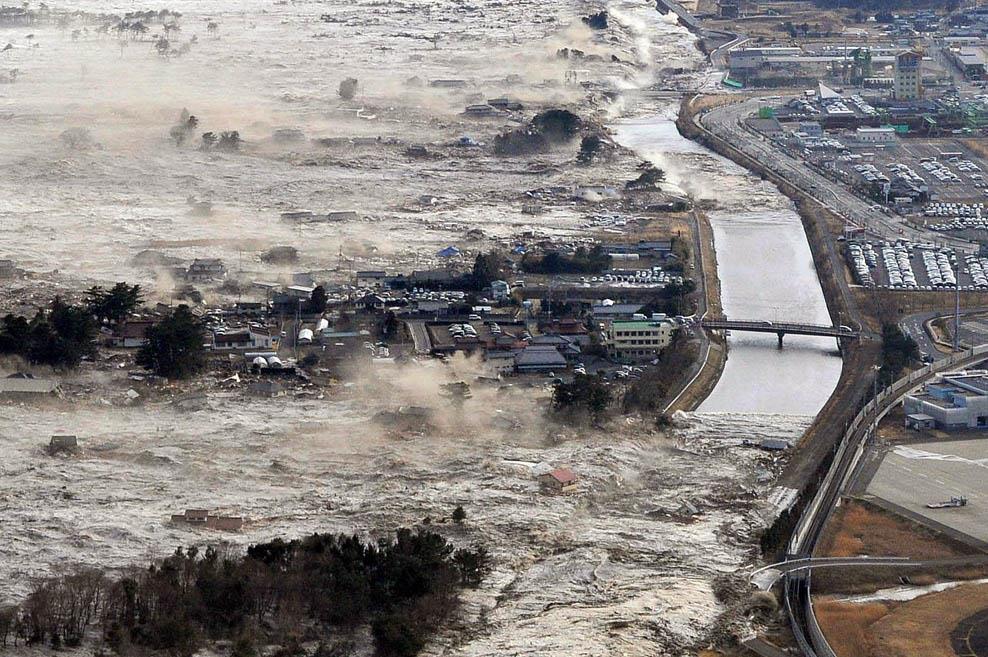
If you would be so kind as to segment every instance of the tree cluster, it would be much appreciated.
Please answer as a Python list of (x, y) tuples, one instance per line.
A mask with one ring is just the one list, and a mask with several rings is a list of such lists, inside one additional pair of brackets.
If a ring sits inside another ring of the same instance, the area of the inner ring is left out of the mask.
[(578, 115), (563, 109), (550, 109), (535, 115), (527, 126), (502, 133), (494, 138), (493, 147), (495, 154), (508, 156), (525, 155), (548, 152), (553, 145), (567, 143), (576, 137), (583, 127), (583, 122)]
[(663, 404), (673, 387), (691, 367), (699, 355), (699, 348), (696, 342), (691, 342), (682, 331), (677, 331), (670, 345), (663, 349), (658, 358), (657, 366), (646, 368), (640, 378), (631, 383), (625, 390), (622, 401), (624, 412), (640, 411), (645, 412), (656, 412), (662, 410)]
[(552, 409), (559, 417), (563, 417), (570, 421), (577, 421), (583, 419), (589, 419), (596, 424), (606, 417), (613, 395), (602, 377), (577, 374), (571, 383), (558, 383), (553, 390), (552, 403)]
[(695, 281), (687, 279), (680, 282), (671, 282), (661, 289), (657, 296), (649, 301), (643, 308), (643, 313), (650, 316), (654, 313), (663, 313), (671, 317), (680, 316), (687, 316), (693, 313), (696, 307), (694, 297), (697, 287)]
[(910, 362), (919, 360), (919, 347), (913, 338), (903, 333), (897, 324), (887, 323), (882, 326), (882, 361), (878, 374), (880, 386), (886, 386), (900, 378), (903, 371)]
[(528, 273), (547, 274), (597, 274), (609, 269), (611, 265), (611, 257), (605, 253), (600, 245), (596, 245), (589, 249), (582, 246), (577, 248), (572, 255), (566, 255), (554, 250), (545, 252), (542, 256), (526, 253), (523, 257), (520, 264), (522, 270)]
[(55, 297), (47, 310), (39, 310), (32, 319), (8, 313), (0, 322), (0, 354), (20, 356), (30, 363), (67, 368), (77, 367), (83, 358), (94, 354), (97, 326), (92, 314), (84, 307), (67, 304), (59, 297)]
[(139, 285), (131, 286), (124, 282), (120, 282), (108, 291), (97, 285), (86, 291), (85, 302), (87, 308), (99, 322), (109, 321), (118, 322), (124, 319), (138, 308), (143, 301), (143, 293)]
[(204, 344), (205, 327), (199, 318), (192, 314), (188, 306), (180, 304), (174, 311), (160, 322), (150, 327), (147, 333), (147, 342), (138, 352), (136, 359), (137, 364), (161, 376), (173, 379), (181, 379), (188, 378), (202, 371), (206, 363), (206, 350)]
[(48, 644), (54, 647), (79, 644), (90, 626), (97, 625), (107, 646), (120, 654), (160, 651), (176, 657), (190, 657), (208, 640), (233, 640), (237, 654), (254, 654), (258, 642), (292, 645), (302, 628), (315, 628), (320, 635), (342, 635), (369, 626), (379, 655), (414, 656), (455, 608), (461, 586), (478, 586), (489, 569), (489, 556), (483, 547), (456, 549), (438, 533), (400, 529), (394, 539), (365, 542), (355, 536), (319, 534), (287, 542), (280, 539), (249, 547), (246, 555), (232, 556), (208, 547), (202, 554), (197, 548), (179, 549), (171, 556), (147, 568), (131, 570), (115, 580), (91, 569), (40, 582), (21, 605), (0, 609), (0, 643)]

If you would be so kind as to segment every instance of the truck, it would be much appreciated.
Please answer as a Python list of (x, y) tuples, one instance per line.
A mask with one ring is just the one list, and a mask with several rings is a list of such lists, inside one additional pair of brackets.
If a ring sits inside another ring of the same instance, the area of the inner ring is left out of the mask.
[(948, 501), (942, 502), (929, 503), (925, 506), (930, 509), (942, 509), (963, 507), (967, 505), (967, 498), (962, 496), (958, 497), (952, 496)]

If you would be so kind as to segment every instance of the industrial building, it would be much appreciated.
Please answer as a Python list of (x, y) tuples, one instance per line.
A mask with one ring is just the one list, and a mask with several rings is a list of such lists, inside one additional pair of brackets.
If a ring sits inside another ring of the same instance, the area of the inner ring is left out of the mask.
[(927, 384), (921, 393), (908, 395), (904, 398), (903, 405), (907, 425), (927, 427), (931, 421), (939, 429), (959, 429), (988, 428), (988, 371), (984, 370), (971, 371), (942, 374), (935, 382)]

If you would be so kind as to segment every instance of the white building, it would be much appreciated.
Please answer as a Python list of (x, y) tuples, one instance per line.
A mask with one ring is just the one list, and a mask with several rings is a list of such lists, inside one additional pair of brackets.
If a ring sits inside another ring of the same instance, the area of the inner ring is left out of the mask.
[(877, 128), (865, 127), (859, 127), (855, 133), (855, 139), (858, 144), (894, 144), (897, 140), (896, 134), (894, 128), (890, 127), (881, 127)]
[(925, 418), (932, 418), (937, 428), (948, 429), (988, 428), (988, 371), (982, 370), (942, 374), (935, 382), (927, 384), (921, 393), (908, 395), (904, 398), (903, 407), (907, 420), (913, 419), (915, 423), (926, 423)]

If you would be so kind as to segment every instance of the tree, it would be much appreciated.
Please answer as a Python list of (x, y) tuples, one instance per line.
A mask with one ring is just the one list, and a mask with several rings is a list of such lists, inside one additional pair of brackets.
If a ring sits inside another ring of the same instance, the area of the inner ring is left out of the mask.
[(649, 162), (643, 162), (637, 167), (642, 173), (634, 180), (627, 182), (625, 186), (626, 190), (656, 189), (665, 179), (665, 172)]
[(188, 305), (179, 305), (167, 318), (147, 330), (148, 341), (137, 354), (137, 363), (161, 376), (177, 379), (188, 378), (202, 371), (205, 367), (204, 327), (201, 321), (192, 314)]
[(501, 263), (501, 259), (500, 255), (496, 250), (488, 253), (478, 253), (475, 259), (472, 272), (473, 285), (477, 290), (485, 288), (500, 277)]
[(559, 415), (565, 414), (566, 419), (574, 419), (579, 414), (584, 414), (594, 422), (599, 422), (605, 415), (612, 399), (612, 395), (602, 377), (577, 374), (571, 383), (560, 383), (555, 386), (552, 398), (552, 408)]
[(457, 524), (462, 524), (466, 517), (466, 513), (464, 509), (460, 504), (454, 510), (451, 517), (453, 521)]
[(85, 303), (90, 312), (101, 322), (106, 321), (119, 322), (133, 312), (143, 302), (143, 294), (139, 285), (128, 286), (126, 282), (120, 282), (108, 291), (99, 286), (92, 287), (85, 295)]
[(344, 100), (348, 101), (353, 100), (356, 95), (358, 88), (358, 80), (354, 78), (346, 78), (340, 82), (338, 89), (338, 95)]
[(40, 310), (30, 324), (29, 357), (32, 362), (70, 368), (78, 366), (83, 357), (90, 356), (95, 353), (95, 340), (97, 329), (93, 316), (85, 308), (64, 303), (60, 297), (54, 297), (48, 314)]
[(598, 135), (587, 135), (582, 138), (581, 143), (580, 150), (577, 156), (578, 163), (586, 164), (590, 164), (602, 148), (603, 142)]
[(320, 285), (315, 287), (311, 293), (310, 298), (306, 304), (305, 309), (308, 314), (320, 314), (325, 312), (328, 302), (328, 298), (324, 287)]
[(579, 116), (568, 110), (562, 109), (549, 109), (534, 116), (531, 122), (531, 126), (551, 142), (566, 142), (574, 138), (582, 127), (583, 123)]
[(454, 554), (453, 559), (460, 573), (462, 583), (473, 588), (478, 587), (490, 569), (490, 561), (489, 554), (484, 546), (476, 546), (474, 550), (458, 549)]

